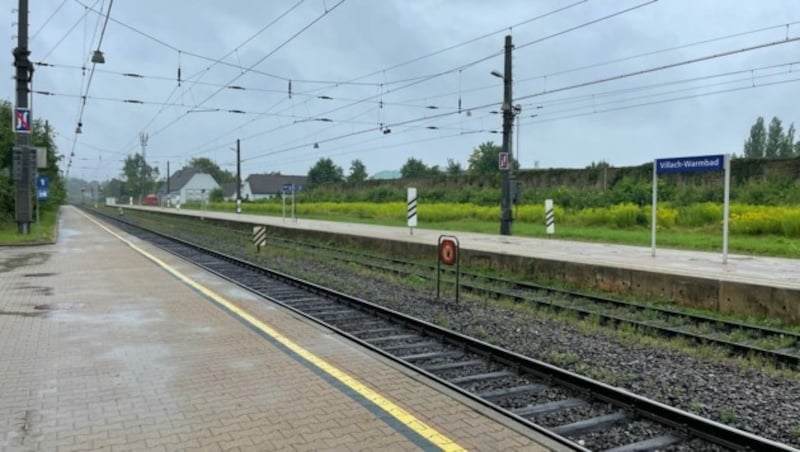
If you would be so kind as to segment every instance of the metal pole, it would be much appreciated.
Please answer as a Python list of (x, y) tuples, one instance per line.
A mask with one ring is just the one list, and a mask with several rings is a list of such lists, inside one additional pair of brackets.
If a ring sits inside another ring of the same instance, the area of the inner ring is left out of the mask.
[(505, 37), (505, 59), (503, 79), (504, 83), (504, 97), (502, 109), (503, 113), (503, 136), (502, 151), (508, 156), (509, 162), (508, 169), (501, 170), (501, 216), (500, 235), (512, 235), (512, 224), (513, 220), (511, 206), (510, 171), (511, 173), (511, 137), (514, 118), (514, 114), (512, 104), (512, 51), (513, 47), (511, 34)]
[(237, 139), (236, 142), (236, 212), (240, 214), (241, 212), (241, 171), (240, 148), (240, 139)]
[(148, 142), (149, 136), (146, 132), (140, 132), (139, 137), (142, 150), (142, 159), (141, 182), (141, 193), (139, 203), (141, 206), (146, 193), (145, 183), (146, 173), (146, 147)]
[(166, 186), (165, 194), (166, 192), (166, 203), (167, 207), (171, 207), (170, 185), (170, 163), (168, 160), (167, 162)]
[(724, 170), (724, 190), (723, 235), (723, 264), (727, 264), (728, 256), (729, 217), (730, 209), (730, 187), (731, 159), (730, 153), (723, 156)]
[[(30, 225), (32, 220), (31, 203), (31, 179), (33, 171), (30, 153), (34, 151), (28, 147), (30, 143), (30, 132), (26, 131), (22, 132), (18, 131), (16, 135), (16, 147), (19, 151), (19, 160), (15, 163), (19, 166), (21, 177), (15, 180), (15, 215), (19, 233), (26, 234), (30, 233)], [(32, 79), (33, 67), (29, 59), (30, 52), (28, 48), (28, 0), (19, 0), (18, 19), (18, 45), (13, 52), (16, 70), (16, 106), (27, 110), (29, 93), (28, 84)], [(32, 123), (32, 113), (27, 116), (28, 124)]]
[(656, 237), (657, 215), (657, 159), (654, 159), (652, 173), (652, 193), (651, 216), (651, 256), (656, 257)]

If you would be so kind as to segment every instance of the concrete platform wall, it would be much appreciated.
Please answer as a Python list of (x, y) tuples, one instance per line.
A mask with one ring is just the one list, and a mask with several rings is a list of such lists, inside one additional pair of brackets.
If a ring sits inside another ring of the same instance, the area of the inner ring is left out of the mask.
[[(579, 290), (596, 290), (615, 294), (639, 296), (651, 299), (670, 301), (678, 305), (712, 310), (762, 318), (778, 318), (789, 324), (800, 325), (800, 291), (735, 282), (588, 264), (468, 250), (464, 249), (461, 253), (462, 265), (514, 273), (523, 275), (538, 283), (561, 283)], [(436, 246), (319, 231), (311, 231), (268, 226), (269, 233), (298, 240), (309, 239), (371, 249), (392, 256), (436, 259)]]

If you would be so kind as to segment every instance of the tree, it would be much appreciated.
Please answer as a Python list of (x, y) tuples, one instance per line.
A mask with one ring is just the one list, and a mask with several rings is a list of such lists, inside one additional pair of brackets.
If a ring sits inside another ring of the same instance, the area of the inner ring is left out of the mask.
[(311, 186), (316, 186), (331, 183), (341, 182), (344, 177), (342, 168), (334, 164), (334, 162), (329, 158), (322, 158), (309, 170), (308, 177), (308, 181)]
[(447, 175), (457, 175), (462, 173), (463, 169), (460, 163), (449, 157), (447, 160), (448, 163), (445, 171)]
[[(469, 165), (468, 170), (474, 174), (486, 175), (499, 173), (499, 153), (503, 149), (499, 146), (490, 141), (482, 144), (475, 148), (468, 159)], [(509, 156), (510, 164), (513, 169), (519, 169), (519, 164), (512, 156)]]
[(744, 147), (744, 157), (749, 158), (763, 158), (765, 154), (766, 142), (766, 134), (763, 117), (758, 116), (755, 124), (751, 127), (750, 136), (745, 142)]
[(3, 100), (0, 104), (0, 121), (4, 126), (0, 128), (0, 226), (7, 222), (11, 222), (14, 218), (15, 200), (14, 182), (7, 176), (11, 173), (12, 157), (12, 151), (15, 141), (15, 136), (12, 127), (8, 126), (12, 124), (13, 110), (11, 103)]
[(224, 193), (222, 189), (222, 188), (217, 187), (217, 188), (212, 189), (209, 195), (209, 201), (212, 202), (220, 202), (224, 201)]
[(189, 166), (203, 173), (206, 173), (212, 176), (218, 184), (233, 182), (236, 182), (236, 178), (234, 174), (229, 171), (221, 169), (218, 165), (208, 158), (200, 157), (191, 159)]
[(137, 153), (136, 154), (127, 156), (124, 162), (122, 173), (123, 178), (125, 181), (125, 194), (132, 196), (137, 196), (143, 194), (148, 194), (155, 186), (156, 179), (159, 174), (159, 170), (145, 163), (141, 154)]
[(795, 139), (795, 128), (793, 123), (791, 123), (789, 128), (786, 133), (784, 139), (781, 144), (778, 154), (779, 158), (790, 158), (794, 155)]
[(764, 156), (769, 159), (773, 159), (778, 157), (781, 148), (785, 139), (783, 130), (781, 120), (776, 117), (773, 117), (769, 126)]
[(351, 162), (350, 173), (347, 178), (347, 182), (355, 184), (363, 182), (367, 177), (367, 173), (365, 165), (358, 159), (356, 159)]
[(423, 162), (412, 157), (408, 159), (406, 163), (401, 168), (400, 172), (403, 179), (416, 178), (426, 177), (429, 173), (429, 169)]

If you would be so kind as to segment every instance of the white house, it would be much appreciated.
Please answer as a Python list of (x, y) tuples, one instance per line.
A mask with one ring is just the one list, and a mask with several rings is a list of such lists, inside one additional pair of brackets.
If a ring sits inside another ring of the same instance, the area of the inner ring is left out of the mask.
[(167, 194), (171, 203), (184, 203), (188, 201), (197, 201), (208, 200), (211, 191), (221, 187), (210, 174), (200, 172), (196, 169), (191, 167), (183, 167), (168, 178), (169, 191), (165, 185), (158, 190), (159, 198), (163, 200)]
[(283, 186), (293, 184), (295, 191), (301, 191), (306, 183), (307, 177), (303, 176), (272, 174), (252, 174), (245, 179), (241, 193), (243, 199), (253, 201), (261, 199), (268, 199), (277, 196), (284, 191)]

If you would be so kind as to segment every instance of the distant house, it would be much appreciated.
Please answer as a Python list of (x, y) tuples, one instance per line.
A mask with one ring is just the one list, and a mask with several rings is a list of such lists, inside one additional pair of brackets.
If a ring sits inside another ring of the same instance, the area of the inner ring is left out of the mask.
[(168, 197), (171, 203), (184, 203), (188, 201), (200, 201), (204, 199), (209, 199), (210, 192), (216, 188), (220, 188), (219, 185), (210, 174), (200, 172), (196, 169), (191, 167), (184, 167), (171, 175), (169, 179), (169, 192), (167, 192), (165, 183), (158, 191), (159, 199), (164, 200)]
[[(223, 193), (223, 199), (227, 201), (236, 201), (236, 182), (229, 182), (221, 184), (221, 188)], [(242, 193), (242, 197), (244, 196)]]
[(307, 177), (303, 176), (272, 174), (252, 174), (245, 179), (242, 190), (242, 195), (243, 199), (253, 201), (261, 199), (268, 199), (278, 196), (283, 190), (284, 185), (294, 184), (296, 191), (301, 191), (307, 182)]

